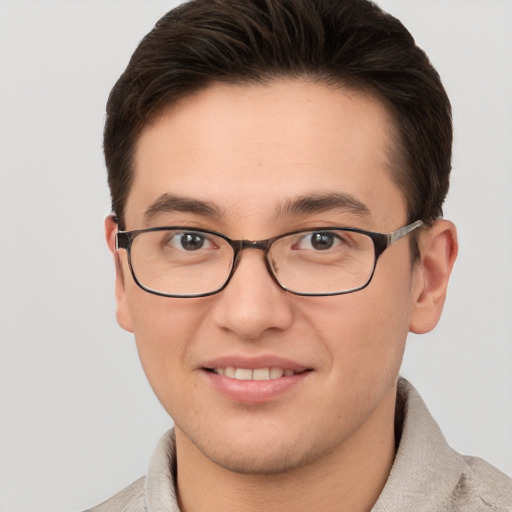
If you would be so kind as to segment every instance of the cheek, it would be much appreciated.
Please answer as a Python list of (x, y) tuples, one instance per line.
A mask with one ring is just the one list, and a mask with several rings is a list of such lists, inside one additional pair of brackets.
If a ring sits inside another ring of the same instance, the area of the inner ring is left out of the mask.
[(155, 393), (168, 410), (168, 401), (173, 389), (182, 385), (187, 367), (187, 348), (200, 327), (200, 318), (204, 318), (200, 305), (189, 303), (195, 299), (175, 299), (155, 296), (138, 290), (132, 296), (131, 307), (133, 323), (133, 331), (140, 360), (146, 375)]
[(369, 293), (360, 297), (363, 301), (366, 297), (367, 325), (367, 338), (363, 342), (367, 348), (366, 355), (373, 366), (385, 369), (385, 365), (396, 377), (401, 363), (408, 333), (412, 309), (412, 302), (411, 279), (408, 261), (404, 261), (402, 268), (395, 273), (390, 273), (382, 279), (377, 279), (375, 283), (375, 293)]
[(354, 363), (377, 359), (388, 353), (392, 353), (404, 344), (407, 333), (407, 325), (406, 316), (400, 307), (389, 307), (390, 301), (374, 300), (372, 296), (361, 291), (357, 298), (346, 296), (335, 307), (309, 308), (307, 314), (316, 327), (319, 338), (324, 340), (330, 352), (333, 361), (345, 361), (349, 359)]
[(330, 298), (322, 304), (319, 300), (309, 304), (306, 310), (311, 324), (316, 326), (318, 337), (323, 340), (333, 366), (341, 366), (340, 370), (351, 379), (373, 380), (385, 376), (397, 375), (400, 366), (407, 336), (412, 308), (411, 278), (409, 272), (405, 273), (399, 269), (401, 262), (397, 262), (397, 272), (375, 277), (367, 288), (355, 293)]

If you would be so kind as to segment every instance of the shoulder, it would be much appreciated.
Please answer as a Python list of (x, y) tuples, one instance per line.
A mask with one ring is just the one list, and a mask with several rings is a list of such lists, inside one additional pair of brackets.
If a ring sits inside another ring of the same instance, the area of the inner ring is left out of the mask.
[(387, 482), (372, 512), (512, 512), (512, 480), (503, 473), (480, 458), (463, 456), (450, 447), (417, 391), (405, 379), (400, 379), (398, 386), (396, 416), (398, 447), (394, 463)]
[(512, 479), (485, 461), (477, 457), (464, 457), (465, 467), (453, 496), (454, 500), (465, 506), (474, 505), (474, 509), (479, 511), (500, 512), (512, 512)]
[(145, 495), (145, 477), (141, 477), (130, 485), (107, 500), (99, 505), (84, 512), (146, 512)]
[(162, 436), (152, 455), (146, 476), (138, 479), (126, 488), (99, 505), (84, 512), (137, 512), (160, 511), (169, 511), (179, 512), (175, 485), (176, 465), (175, 432), (171, 429)]

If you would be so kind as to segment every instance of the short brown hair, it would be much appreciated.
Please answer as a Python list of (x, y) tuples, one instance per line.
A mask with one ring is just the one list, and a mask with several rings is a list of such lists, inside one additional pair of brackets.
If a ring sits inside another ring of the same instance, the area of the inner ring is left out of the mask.
[(408, 205), (408, 221), (420, 219), (428, 224), (442, 215), (442, 205), (448, 190), (451, 165), (452, 128), (450, 104), (438, 74), (403, 24), (368, 0), (192, 0), (177, 7), (162, 17), (137, 47), (127, 67), (109, 95), (104, 136), (104, 149), (113, 208), (123, 228), (125, 204), (133, 178), (133, 158), (135, 145), (142, 130), (163, 108), (215, 82), (237, 84), (266, 83), (280, 77), (305, 78), (335, 86), (343, 86), (375, 94), (389, 106), (396, 124), (393, 178), (403, 192)]

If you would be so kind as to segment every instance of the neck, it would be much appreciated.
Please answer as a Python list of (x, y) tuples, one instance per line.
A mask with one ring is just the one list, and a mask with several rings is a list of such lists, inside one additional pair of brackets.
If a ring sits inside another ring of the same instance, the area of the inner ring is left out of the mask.
[(259, 512), (267, 510), (293, 510), (297, 512), (316, 510), (335, 510), (341, 512), (368, 512), (376, 502), (385, 484), (393, 463), (395, 452), (394, 423), (395, 389), (374, 414), (352, 436), (326, 456), (308, 464), (285, 473), (273, 474), (245, 474), (235, 473), (217, 465), (205, 457), (180, 429), (176, 427), (177, 465), (177, 482), (180, 510), (187, 512), (236, 510), (240, 512)]

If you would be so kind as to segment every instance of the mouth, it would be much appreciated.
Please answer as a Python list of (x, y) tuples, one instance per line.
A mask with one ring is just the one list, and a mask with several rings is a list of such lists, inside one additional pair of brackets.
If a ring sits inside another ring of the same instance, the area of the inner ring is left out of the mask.
[(313, 368), (308, 368), (287, 360), (275, 357), (262, 357), (249, 360), (235, 356), (234, 358), (223, 358), (212, 361), (202, 368), (203, 374), (208, 377), (207, 381), (212, 387), (233, 403), (258, 404), (273, 402), (295, 389), (299, 389), (313, 372)]
[(298, 371), (291, 369), (276, 367), (265, 367), (253, 369), (238, 367), (228, 366), (226, 367), (218, 367), (206, 369), (211, 372), (231, 379), (242, 381), (261, 381), (276, 380), (285, 377), (292, 377), (306, 372), (311, 370), (304, 370)]
[(232, 402), (247, 404), (259, 404), (273, 402), (297, 389), (301, 389), (304, 384), (314, 372), (314, 368), (302, 364), (296, 361), (270, 354), (248, 357), (238, 354), (232, 354), (215, 358), (203, 363), (201, 370), (210, 386)]

